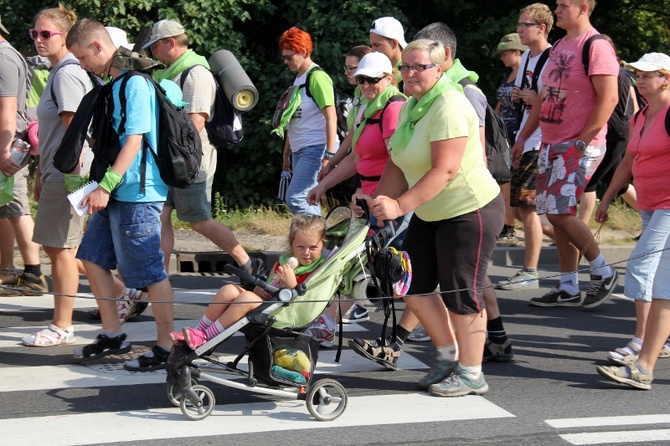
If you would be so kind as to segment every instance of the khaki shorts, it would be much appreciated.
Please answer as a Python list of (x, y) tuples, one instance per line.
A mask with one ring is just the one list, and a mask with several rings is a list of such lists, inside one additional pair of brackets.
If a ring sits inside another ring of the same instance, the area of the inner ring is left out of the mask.
[(15, 174), (15, 180), (13, 192), (14, 197), (13, 200), (0, 208), (0, 219), (15, 217), (19, 217), (25, 215), (30, 215), (31, 211), (28, 195), (28, 189), (27, 180), (29, 173), (29, 166), (25, 166)]
[(85, 217), (77, 215), (67, 198), (67, 193), (64, 182), (48, 182), (42, 186), (35, 223), (33, 238), (34, 242), (45, 246), (59, 248), (75, 248), (79, 246), (82, 238)]

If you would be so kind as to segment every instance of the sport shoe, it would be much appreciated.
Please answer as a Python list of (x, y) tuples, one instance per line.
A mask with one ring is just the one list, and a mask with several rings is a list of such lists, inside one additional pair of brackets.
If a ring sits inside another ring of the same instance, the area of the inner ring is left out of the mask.
[[(145, 302), (148, 298), (148, 293), (144, 293), (140, 290), (132, 288), (124, 288), (122, 294), (117, 301), (117, 311), (119, 316), (119, 320), (122, 324), (132, 318), (139, 316), (143, 310), (138, 312), (137, 307), (141, 302)], [(146, 308), (145, 304), (144, 308)]]
[(422, 325), (418, 325), (407, 338), (408, 341), (415, 342), (428, 342), (432, 339), (427, 333), (425, 329)]
[(569, 307), (576, 307), (581, 305), (581, 291), (574, 295), (572, 295), (565, 291), (558, 288), (554, 288), (542, 296), (530, 299), (530, 304), (535, 306), (548, 307), (562, 306)]
[(490, 389), (484, 378), (484, 374), (481, 372), (479, 378), (473, 379), (462, 373), (457, 368), (455, 372), (445, 379), (438, 383), (432, 384), (428, 389), (429, 393), (436, 396), (449, 397), (458, 397), (472, 394), (477, 395), (483, 395)]
[(23, 273), (18, 275), (14, 285), (0, 287), (0, 296), (18, 296), (23, 295), (34, 296), (38, 296), (48, 292), (48, 288), (45, 277), (44, 275), (37, 276), (31, 273)]
[(620, 383), (625, 384), (638, 389), (649, 390), (653, 379), (653, 373), (649, 373), (643, 374), (638, 368), (637, 364), (634, 362), (623, 366), (597, 366), (596, 368), (598, 373), (605, 378)]
[(510, 362), (513, 358), (512, 348), (510, 339), (508, 338), (505, 342), (501, 344), (492, 342), (490, 339), (486, 339), (482, 362), (488, 362), (492, 361), (497, 362)]
[(75, 359), (81, 360), (83, 362), (91, 361), (112, 354), (121, 354), (129, 352), (131, 349), (131, 344), (126, 341), (126, 334), (124, 333), (111, 338), (106, 335), (101, 333), (99, 334), (94, 342), (81, 348), (75, 349), (74, 354)]
[(377, 363), (390, 370), (397, 370), (397, 362), (401, 352), (401, 347), (397, 342), (389, 343), (388, 340), (383, 341), (380, 339), (373, 341), (368, 341), (357, 338), (352, 339), (354, 340), (349, 340), (348, 344), (354, 352), (364, 357)]
[(342, 318), (342, 322), (348, 324), (369, 321), (369, 313), (368, 309), (358, 304), (354, 304), (346, 311)]
[(141, 372), (165, 369), (170, 352), (155, 344), (150, 351), (141, 356), (136, 359), (127, 361), (124, 364), (124, 369), (128, 371), (137, 371)]
[(614, 273), (611, 277), (603, 279), (602, 276), (596, 275), (590, 275), (591, 281), (588, 286), (582, 307), (589, 309), (597, 307), (606, 301), (611, 295), (617, 284), (618, 278), (618, 273), (616, 269), (612, 268)]
[(23, 339), (22, 343), (27, 346), (38, 347), (45, 347), (65, 345), (71, 344), (75, 342), (74, 331), (73, 327), (71, 326), (64, 330), (52, 324), (50, 324), (47, 328), (42, 330)]
[(419, 389), (424, 390), (428, 389), (432, 385), (442, 381), (452, 374), (453, 374), (458, 364), (457, 361), (442, 360), (436, 362), (427, 374), (419, 380), (418, 385)]
[(184, 341), (188, 346), (190, 348), (193, 350), (197, 349), (208, 341), (206, 332), (198, 328), (184, 327), (182, 330)]
[(539, 276), (536, 271), (530, 272), (524, 269), (522, 269), (513, 276), (507, 279), (498, 282), (495, 287), (496, 289), (507, 290), (534, 289), (539, 288)]
[(303, 332), (311, 336), (319, 342), (321, 346), (328, 348), (333, 347), (334, 333), (335, 329), (334, 325), (331, 329), (324, 316), (325, 315), (321, 315)]
[(517, 239), (515, 234), (515, 230), (514, 226), (509, 226), (505, 225), (503, 229), (497, 238), (497, 242), (501, 244), (516, 245), (517, 243)]

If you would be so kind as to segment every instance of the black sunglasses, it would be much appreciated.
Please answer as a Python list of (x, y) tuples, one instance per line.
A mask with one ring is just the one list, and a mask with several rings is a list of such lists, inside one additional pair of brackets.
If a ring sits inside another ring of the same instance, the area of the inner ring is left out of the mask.
[(64, 32), (45, 30), (38, 31), (33, 28), (32, 28), (28, 30), (29, 37), (33, 40), (36, 40), (38, 36), (42, 38), (42, 40), (48, 40), (54, 35), (61, 35), (65, 34)]
[(356, 81), (359, 85), (363, 85), (366, 81), (369, 85), (374, 85), (378, 84), (381, 80), (383, 80), (385, 76), (384, 77), (372, 78), (365, 76), (358, 76), (356, 77)]

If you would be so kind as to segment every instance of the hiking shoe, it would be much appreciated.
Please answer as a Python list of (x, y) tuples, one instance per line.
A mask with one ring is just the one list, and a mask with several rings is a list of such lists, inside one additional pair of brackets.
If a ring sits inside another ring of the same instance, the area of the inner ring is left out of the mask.
[(590, 275), (591, 282), (589, 283), (583, 303), (582, 307), (589, 309), (597, 307), (606, 301), (611, 295), (617, 284), (618, 278), (618, 273), (616, 269), (612, 268), (613, 274), (611, 277), (603, 279), (602, 276), (596, 275)]
[(184, 341), (190, 349), (194, 350), (205, 344), (208, 340), (206, 332), (202, 330), (197, 328), (186, 327), (182, 329)]
[(348, 324), (362, 322), (369, 320), (369, 313), (368, 309), (358, 304), (354, 304), (346, 311), (342, 318), (342, 322)]
[(390, 343), (387, 341), (382, 342), (382, 340), (368, 341), (357, 338), (352, 339), (354, 340), (349, 340), (348, 344), (354, 352), (372, 361), (377, 363), (390, 370), (397, 370), (397, 362), (401, 352), (401, 346), (396, 342)]
[(565, 291), (558, 288), (554, 288), (542, 296), (530, 299), (530, 304), (535, 306), (548, 307), (564, 306), (567, 307), (576, 307), (581, 305), (581, 292), (572, 295)]
[(408, 341), (415, 342), (428, 342), (432, 339), (427, 333), (425, 329), (422, 325), (418, 325), (407, 338)]
[[(635, 362), (638, 358), (642, 346), (632, 341), (622, 348), (618, 348), (608, 353), (608, 360), (616, 364), (623, 365), (627, 365)], [(659, 359), (666, 358), (670, 358), (670, 344), (666, 343), (661, 350), (658, 357)]]
[(596, 369), (599, 374), (605, 378), (620, 383), (625, 384), (638, 389), (649, 390), (653, 379), (653, 373), (649, 373), (643, 374), (639, 369), (636, 363), (634, 362), (623, 366), (597, 366)]
[(123, 333), (115, 337), (109, 337), (103, 333), (99, 334), (94, 342), (81, 348), (75, 349), (74, 354), (75, 359), (85, 362), (92, 361), (105, 356), (113, 354), (121, 354), (129, 352), (131, 349), (131, 344), (126, 341), (127, 334)]
[(507, 290), (536, 289), (539, 288), (539, 276), (536, 271), (530, 272), (524, 269), (522, 269), (513, 276), (507, 279), (498, 282), (495, 286), (496, 289)]
[(18, 296), (23, 295), (34, 296), (38, 296), (48, 292), (48, 288), (45, 277), (44, 275), (37, 276), (31, 273), (25, 272), (17, 276), (15, 284), (0, 287), (0, 296)]
[(75, 342), (73, 326), (71, 326), (64, 330), (52, 324), (50, 324), (47, 328), (37, 332), (23, 339), (22, 343), (27, 346), (38, 347), (45, 347), (65, 345), (71, 344)]
[(508, 338), (505, 342), (501, 344), (492, 342), (490, 339), (487, 339), (485, 343), (483, 357), (483, 362), (488, 362), (492, 361), (497, 362), (510, 362), (513, 358), (512, 348), (510, 339)]
[(517, 245), (517, 239), (515, 234), (515, 230), (514, 226), (509, 226), (505, 225), (500, 233), (497, 238), (498, 243), (502, 244)]
[(457, 369), (453, 374), (440, 382), (431, 385), (428, 389), (429, 393), (436, 396), (447, 397), (458, 397), (472, 394), (477, 395), (483, 395), (490, 389), (484, 378), (484, 374), (480, 373), (479, 379), (473, 379), (462, 373)]
[(308, 334), (319, 342), (321, 346), (328, 348), (333, 347), (335, 327), (328, 324), (324, 316), (325, 315), (321, 315), (303, 332)]
[(128, 371), (136, 371), (141, 372), (165, 369), (170, 352), (155, 344), (150, 351), (141, 356), (136, 359), (124, 362), (124, 369)]
[(453, 374), (458, 364), (458, 361), (441, 360), (436, 362), (427, 374), (419, 380), (418, 385), (419, 389), (426, 390), (432, 385), (441, 382), (452, 374)]

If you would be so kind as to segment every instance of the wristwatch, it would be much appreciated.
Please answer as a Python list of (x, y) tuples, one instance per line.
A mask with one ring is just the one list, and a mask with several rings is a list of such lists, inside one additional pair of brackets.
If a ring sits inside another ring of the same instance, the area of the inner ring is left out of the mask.
[(576, 140), (575, 143), (576, 148), (581, 151), (585, 150), (587, 146), (587, 144), (585, 141), (581, 140)]

